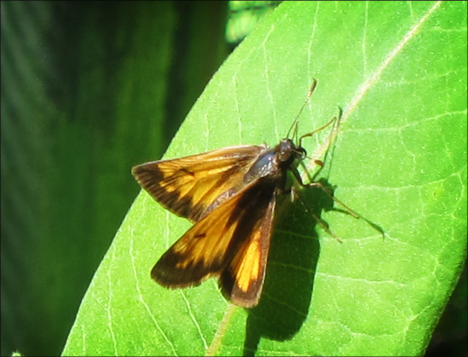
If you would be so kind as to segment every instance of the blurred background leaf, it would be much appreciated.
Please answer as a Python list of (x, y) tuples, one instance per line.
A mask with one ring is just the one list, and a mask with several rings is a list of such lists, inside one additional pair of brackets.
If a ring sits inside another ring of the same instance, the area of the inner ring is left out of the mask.
[[(138, 188), (130, 174), (131, 165), (159, 158), (197, 96), (227, 54), (223, 37), (226, 18), (226, 3), (150, 3), (2, 2), (2, 356), (16, 349), (27, 355), (59, 355), (85, 290)], [(312, 77), (319, 78), (319, 88), (312, 101), (312, 108), (303, 114), (300, 130), (308, 130), (318, 122), (337, 114), (337, 105), (346, 109), (361, 83), (382, 59), (380, 55), (435, 3), (421, 2), (367, 6), (365, 2), (323, 6), (284, 8), (255, 35), (262, 41), (249, 43), (223, 70), (218, 83), (210, 88), (170, 149), (171, 157), (232, 144), (275, 143), (286, 131), (303, 100)], [(162, 251), (190, 225), (163, 211), (144, 194), (137, 201), (96, 276), (84, 303), (86, 320), (78, 319), (65, 353), (87, 354), (126, 353), (159, 354), (192, 354), (208, 346), (226, 306), (212, 282), (182, 293), (163, 290), (149, 279), (149, 270)], [(393, 201), (388, 190), (374, 190), (373, 179), (382, 184), (371, 155), (366, 155), (376, 129), (391, 134), (392, 120), (409, 116), (421, 130), (421, 118), (430, 114), (430, 94), (435, 97), (434, 113), (440, 113), (441, 95), (447, 105), (443, 113), (454, 111), (466, 116), (466, 2), (443, 4), (430, 23), (432, 47), (422, 41), (424, 50), (402, 58), (403, 81), (385, 77), (354, 114), (360, 121), (349, 119), (344, 126), (333, 162), (332, 183), (339, 185), (338, 196), (394, 233), (402, 234), (407, 216), (379, 205)], [(336, 328), (323, 323), (327, 310), (318, 316), (315, 306), (322, 306), (319, 277), (308, 322), (294, 341), (287, 343), (263, 340), (258, 354), (318, 351), (327, 354), (327, 339), (309, 335), (312, 324), (322, 321), (321, 334), (335, 331), (331, 337), (340, 349), (346, 334), (336, 335)], [(434, 335), (434, 351), (451, 346), (454, 355), (466, 354), (466, 304), (466, 274), (443, 322)], [(461, 152), (446, 157), (453, 163), (466, 156), (466, 119), (464, 128), (435, 120), (443, 128), (426, 137), (439, 139), (430, 151), (448, 142), (450, 151), (458, 141)], [(343, 248), (325, 236), (321, 241), (320, 267), (347, 268)], [(233, 333), (225, 335), (221, 353), (241, 354), (245, 311), (237, 310), (231, 323)], [(347, 238), (363, 226), (331, 213), (324, 216), (340, 237)], [(441, 309), (455, 280), (442, 283), (437, 292), (437, 306)], [(451, 187), (433, 185), (427, 194), (443, 199)], [(395, 165), (399, 158), (386, 157), (399, 149), (387, 144), (380, 157)], [(365, 30), (374, 26), (388, 28), (388, 36), (368, 37), (379, 33)], [(364, 44), (376, 45), (377, 56), (369, 55), (363, 65), (361, 52), (373, 50)], [(165, 233), (159, 236), (154, 226), (158, 216), (163, 218)], [(291, 16), (298, 22), (284, 33), (272, 29), (282, 28)], [(415, 159), (430, 158), (414, 143)], [(310, 27), (316, 30), (312, 50), (303, 45), (310, 45)], [(419, 77), (429, 80), (422, 97)], [(358, 143), (370, 125), (374, 133)], [(340, 290), (342, 304), (355, 285), (344, 293)], [(466, 188), (458, 203), (466, 207)], [(354, 267), (360, 263), (349, 253), (349, 261)], [(413, 82), (416, 95), (405, 95)], [(316, 13), (317, 23), (310, 23), (310, 13)], [(433, 166), (448, 162), (436, 157)], [(421, 117), (411, 118), (420, 105)], [(78, 342), (88, 332), (85, 346)], [(348, 239), (358, 247), (364, 241)], [(430, 335), (430, 326), (418, 336)], [(423, 346), (426, 342), (414, 341), (412, 346)], [(453, 280), (457, 273), (451, 268), (449, 274)], [(174, 306), (179, 312), (168, 318)], [(249, 314), (251, 325), (259, 322)], [(401, 180), (428, 176), (405, 176)], [(282, 36), (295, 39), (282, 43)], [(411, 172), (396, 166), (396, 172)], [(451, 209), (444, 200), (441, 209)], [(184, 344), (170, 344), (180, 338)], [(402, 168), (412, 169), (405, 160)], [(423, 137), (409, 132), (410, 138)]]
[(6, 356), (16, 349), (26, 355), (59, 355), (89, 283), (139, 188), (130, 173), (131, 167), (150, 158), (159, 159), (195, 100), (228, 53), (224, 38), (226, 3), (183, 2), (2, 2), (1, 42), (2, 124), (2, 267), (1, 353)]

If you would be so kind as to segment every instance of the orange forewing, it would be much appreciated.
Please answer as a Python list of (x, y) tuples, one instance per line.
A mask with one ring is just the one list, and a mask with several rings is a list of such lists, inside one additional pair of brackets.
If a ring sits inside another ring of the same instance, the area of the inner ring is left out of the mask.
[(245, 174), (258, 156), (268, 148), (265, 146), (245, 145), (224, 148), (197, 155), (177, 159), (156, 161), (143, 164), (134, 167), (132, 172), (142, 187), (146, 189), (152, 197), (167, 209), (178, 215), (190, 219), (193, 223), (199, 220), (227, 199), (243, 188), (247, 184), (243, 180)]

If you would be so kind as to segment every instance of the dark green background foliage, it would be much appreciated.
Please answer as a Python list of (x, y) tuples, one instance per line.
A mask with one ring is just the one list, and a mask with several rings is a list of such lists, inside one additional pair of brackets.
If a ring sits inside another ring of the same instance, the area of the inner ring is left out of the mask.
[[(300, 117), (299, 133), (308, 132), (326, 123), (342, 109), (342, 123), (334, 151), (322, 172), (342, 201), (385, 230), (385, 238), (360, 219), (332, 210), (320, 214), (343, 244), (326, 234), (298, 203), (289, 204), (278, 221), (272, 243), (265, 288), (259, 306), (249, 311), (235, 309), (215, 353), (222, 355), (252, 354), (265, 355), (421, 355), (434, 335), (428, 354), (466, 354), (466, 273), (433, 336), (433, 332), (459, 278), (466, 256), (466, 42), (466, 2), (300, 2), (280, 4), (238, 47), (212, 79), (173, 140), (166, 158), (194, 154), (227, 145), (277, 143), (286, 133), (303, 102), (314, 77), (319, 86)], [(163, 210), (144, 192), (128, 210), (139, 189), (129, 171), (133, 165), (160, 158), (185, 115), (228, 53), (224, 37), (227, 4), (222, 2), (2, 3), (2, 356), (16, 350), (27, 355), (58, 355), (83, 355), (204, 355), (221, 323), (227, 305), (212, 280), (192, 290), (168, 291), (151, 281), (148, 273), (158, 258), (191, 224)], [(320, 191), (304, 190), (303, 195), (316, 212), (327, 207)], [(329, 133), (325, 131), (303, 142), (312, 157)]]
[(132, 166), (147, 160), (160, 158), (175, 132), (208, 81), (227, 55), (223, 34), (225, 24), (226, 4), (146, 2), (2, 2), (2, 299), (2, 356), (16, 349), (27, 355), (57, 355), (61, 353), (81, 300), (98, 266), (139, 189), (130, 172)]

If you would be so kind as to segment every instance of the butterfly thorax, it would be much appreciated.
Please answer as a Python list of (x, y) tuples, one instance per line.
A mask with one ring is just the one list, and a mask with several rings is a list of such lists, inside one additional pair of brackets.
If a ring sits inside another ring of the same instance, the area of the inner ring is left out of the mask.
[(305, 155), (305, 150), (301, 147), (296, 145), (289, 139), (283, 139), (278, 145), (273, 148), (268, 148), (261, 154), (259, 156), (244, 177), (244, 184), (260, 178), (267, 177), (274, 179), (285, 176), (284, 174), (287, 170), (295, 168)]

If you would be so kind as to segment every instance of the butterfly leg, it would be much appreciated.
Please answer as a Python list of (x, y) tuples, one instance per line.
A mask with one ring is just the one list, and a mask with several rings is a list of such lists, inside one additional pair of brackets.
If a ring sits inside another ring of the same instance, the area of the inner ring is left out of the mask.
[(315, 220), (329, 235), (335, 238), (338, 242), (342, 243), (342, 240), (329, 229), (329, 225), (316, 214), (310, 208), (299, 192), (294, 188), (296, 187), (291, 187), (291, 191), (292, 197), (293, 197), (297, 196), (305, 208), (306, 210)]
[(374, 229), (380, 233), (385, 238), (385, 233), (383, 229), (379, 226), (373, 222), (367, 219), (356, 212), (349, 207), (342, 201), (333, 195), (333, 192), (325, 185), (320, 181), (312, 182), (306, 185), (300, 185), (306, 188), (306, 186), (311, 187), (320, 187), (327, 195), (344, 208), (344, 210), (334, 209), (335, 210), (348, 214), (352, 216), (357, 219), (362, 219)]
[[(362, 219), (374, 229), (385, 237), (385, 232), (381, 227), (362, 216), (350, 208), (339, 199), (335, 197), (332, 191), (328, 186), (324, 184), (322, 179), (318, 181), (307, 183), (309, 184), (304, 184), (300, 175), (297, 169), (295, 169), (290, 171), (292, 171), (298, 183), (302, 187), (318, 187), (337, 203), (342, 206), (345, 210), (333, 209), (350, 215), (357, 219)], [(323, 228), (332, 236), (340, 242), (342, 241), (334, 234), (330, 230), (325, 222), (319, 217), (310, 210), (305, 201), (296, 190), (292, 186), (291, 190), (295, 192), (302, 202), (306, 209)]]

